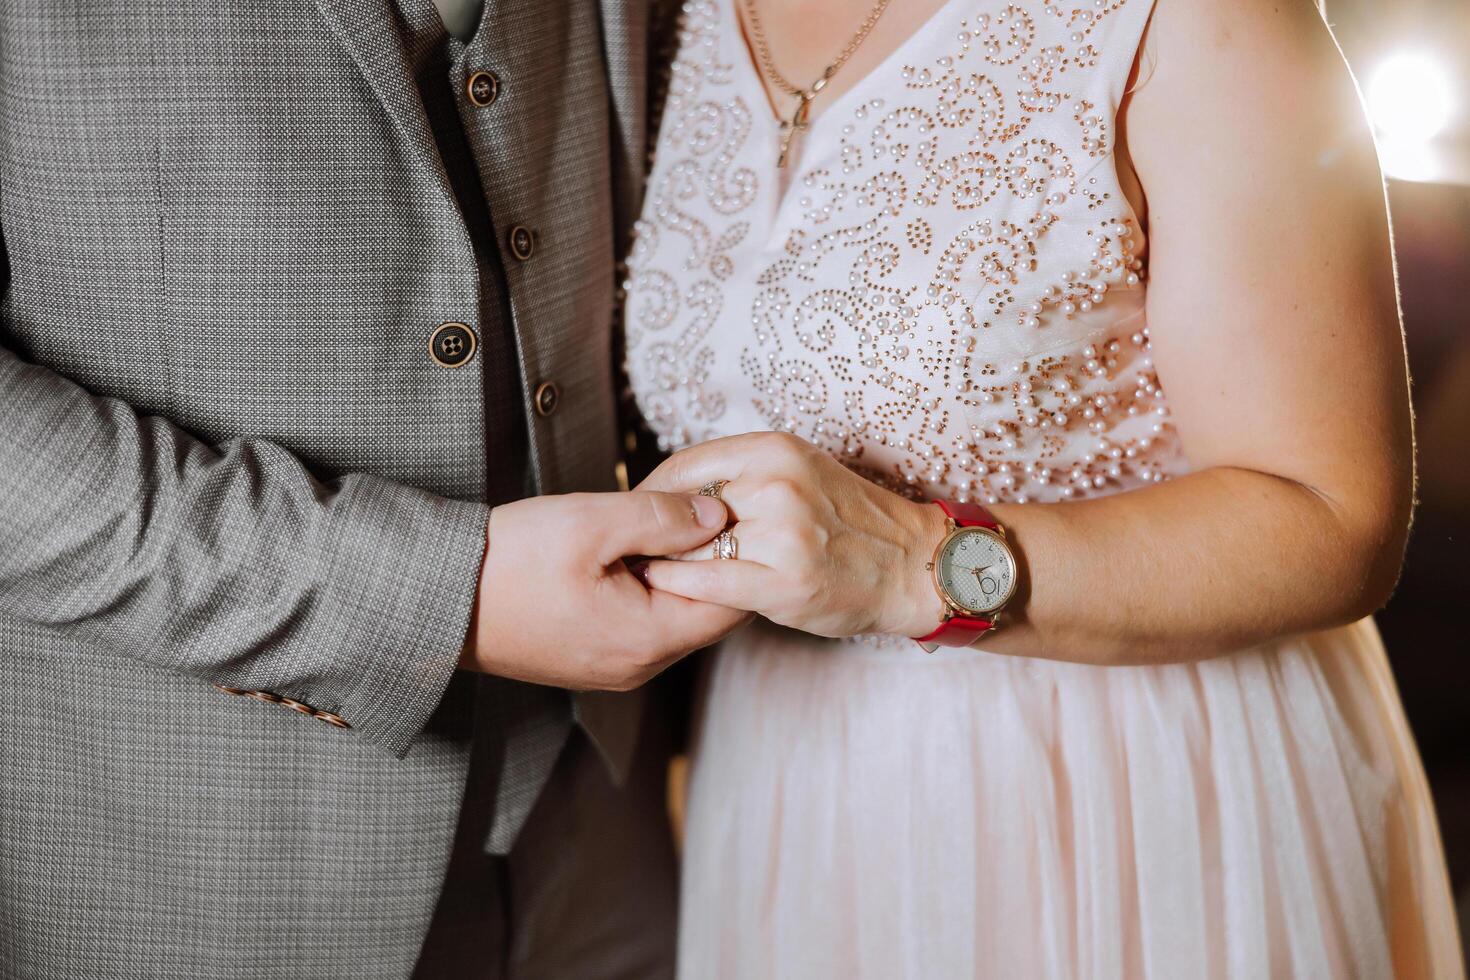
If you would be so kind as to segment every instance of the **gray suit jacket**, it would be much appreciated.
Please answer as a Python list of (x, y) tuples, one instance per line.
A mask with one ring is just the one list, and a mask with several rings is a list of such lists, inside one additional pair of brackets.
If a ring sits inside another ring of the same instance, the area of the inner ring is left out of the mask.
[[(476, 322), (480, 286), (475, 258), (394, 28), (389, 0), (265, 0), (217, 5), (0, 0), (0, 697), (0, 977), (390, 977), (407, 975), (434, 907), (463, 792), (469, 742), (465, 714), (448, 698), (485, 541), (486, 426), (483, 372), (442, 367), (429, 357), (429, 336), (442, 321)], [(507, 39), (501, 100), (537, 99), (544, 112), (505, 113), (497, 223), (524, 222), (538, 231), (534, 261), (505, 260), (523, 385), (556, 382), (562, 403), (548, 418), (524, 406), (541, 491), (611, 488), (617, 447), (609, 356), (614, 253), (637, 206), (645, 147), (648, 3), (601, 0), (609, 105), (575, 106), (558, 58), (571, 17), (554, 15)], [(577, 159), (612, 159), (612, 179), (556, 184), (548, 161)]]

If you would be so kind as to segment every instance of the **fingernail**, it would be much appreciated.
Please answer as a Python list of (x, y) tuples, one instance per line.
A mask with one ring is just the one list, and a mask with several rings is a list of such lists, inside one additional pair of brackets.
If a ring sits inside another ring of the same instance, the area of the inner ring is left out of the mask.
[(639, 561), (628, 564), (628, 566), (633, 575), (646, 587), (649, 585), (648, 579), (649, 565), (649, 561)]
[(697, 522), (702, 526), (711, 528), (721, 527), (725, 524), (727, 514), (723, 504), (716, 499), (708, 496), (697, 495), (692, 497), (692, 505)]

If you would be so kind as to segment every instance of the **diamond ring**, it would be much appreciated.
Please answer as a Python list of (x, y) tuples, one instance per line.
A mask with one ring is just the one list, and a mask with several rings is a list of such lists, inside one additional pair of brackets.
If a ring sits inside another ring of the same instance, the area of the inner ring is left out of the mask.
[(716, 480), (708, 483), (701, 487), (697, 494), (720, 499), (723, 488), (728, 484), (729, 480)]
[(736, 559), (738, 555), (738, 541), (734, 535), (732, 529), (726, 529), (718, 534), (714, 540), (713, 547), (713, 559)]

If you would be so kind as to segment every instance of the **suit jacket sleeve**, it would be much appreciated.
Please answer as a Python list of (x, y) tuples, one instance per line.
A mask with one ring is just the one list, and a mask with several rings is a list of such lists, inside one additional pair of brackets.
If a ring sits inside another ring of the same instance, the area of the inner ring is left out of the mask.
[[(141, 416), (121, 400), (96, 397), (53, 371), (29, 363), (0, 345), (0, 615), (75, 637), (92, 647), (234, 688), (269, 691), (342, 716), (361, 736), (395, 754), (404, 755), (438, 703), (457, 663), (477, 585), (489, 511), (483, 504), (454, 501), (365, 474), (319, 482), (292, 454), (265, 440), (238, 438), (219, 446), (206, 445), (162, 418)], [(3, 313), (10, 280), (0, 228), (0, 340), (8, 334)]]

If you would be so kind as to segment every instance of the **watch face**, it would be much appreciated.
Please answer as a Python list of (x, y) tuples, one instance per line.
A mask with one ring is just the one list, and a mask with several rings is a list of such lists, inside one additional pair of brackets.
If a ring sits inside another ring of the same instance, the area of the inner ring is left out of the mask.
[(1015, 590), (1016, 578), (1015, 563), (1007, 546), (998, 534), (982, 528), (961, 528), (944, 542), (936, 561), (939, 583), (950, 600), (963, 611), (983, 615), (996, 611), (1008, 601)]

